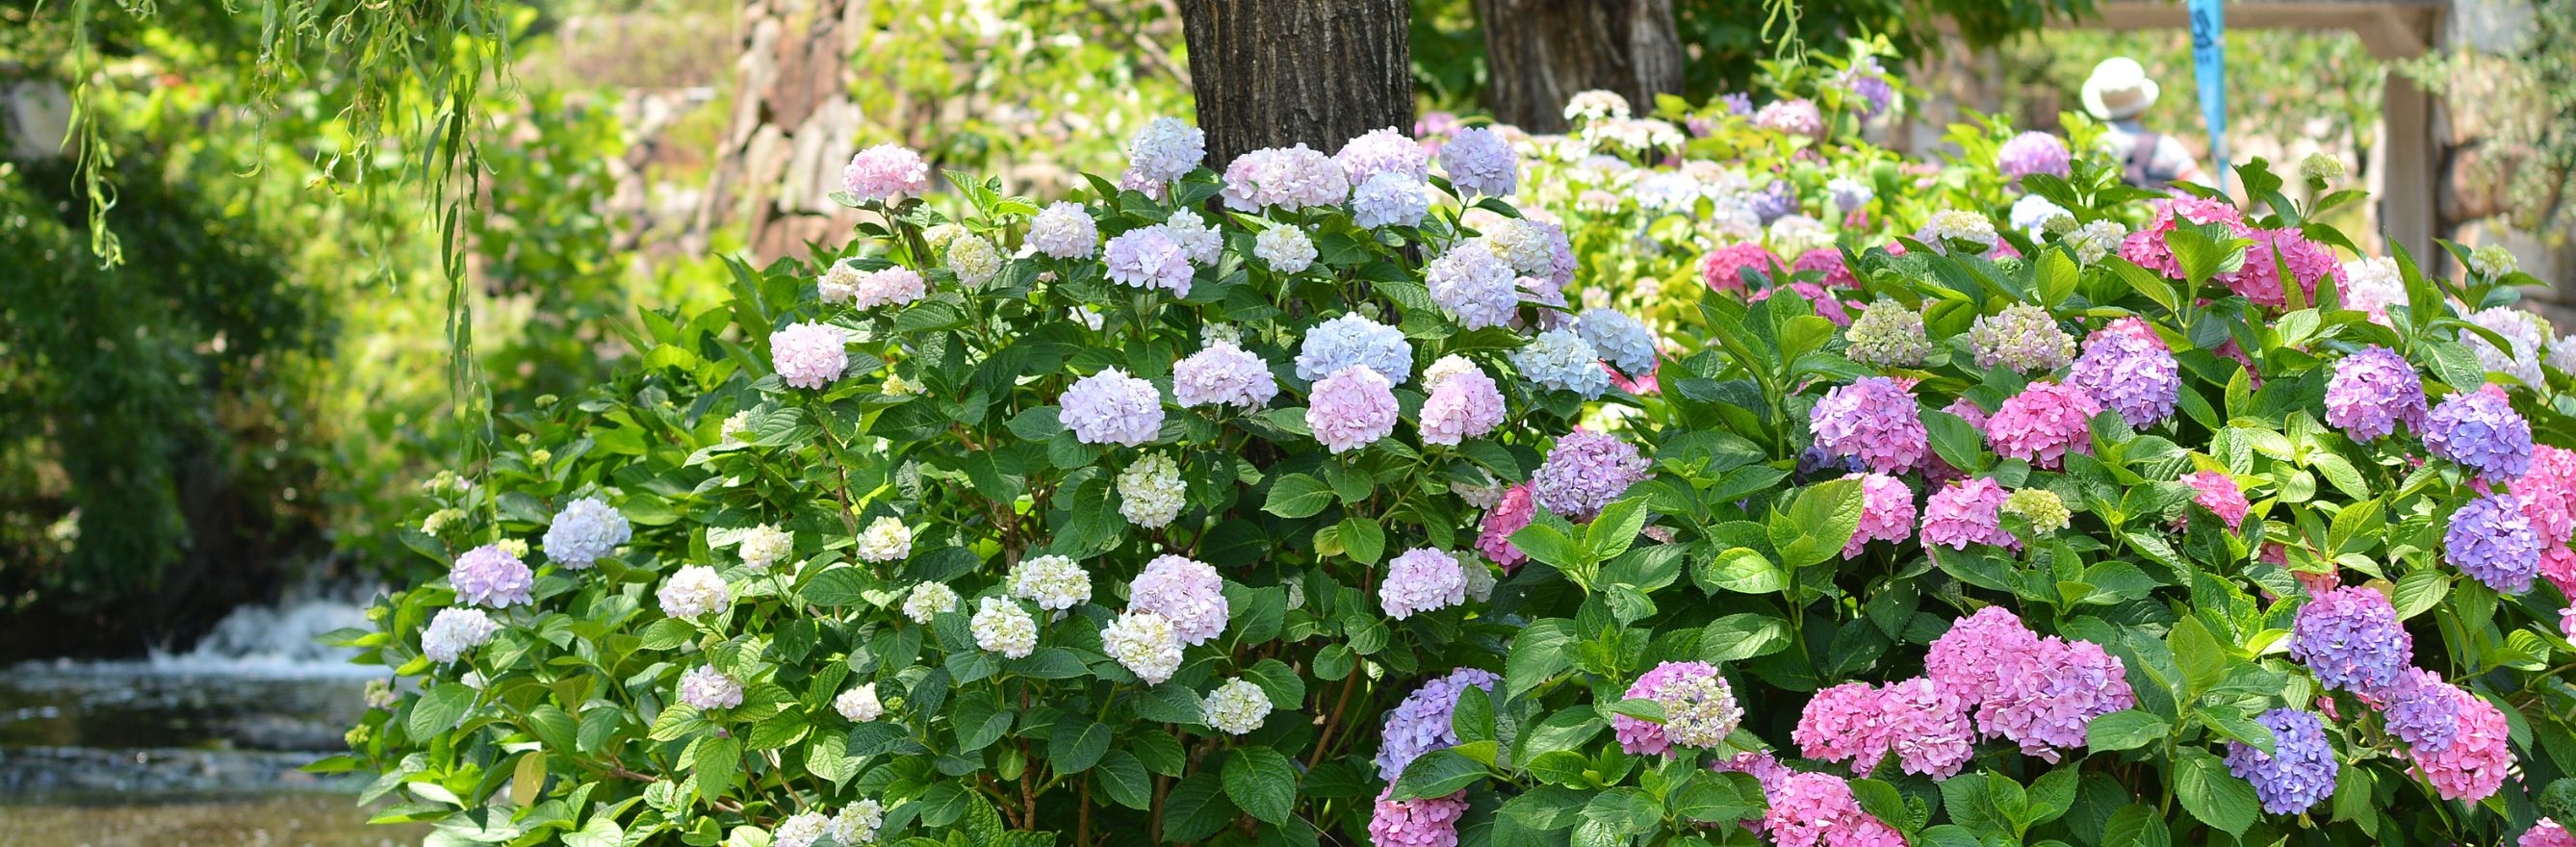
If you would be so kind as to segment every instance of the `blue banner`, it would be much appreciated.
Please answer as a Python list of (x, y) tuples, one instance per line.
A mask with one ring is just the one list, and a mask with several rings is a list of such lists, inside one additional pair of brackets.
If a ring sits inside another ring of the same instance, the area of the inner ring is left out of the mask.
[(2224, 17), (2222, 0), (2188, 0), (2193, 57), (2198, 94), (2210, 142), (2209, 148), (2214, 167), (2211, 172), (2214, 187), (2224, 190), (2229, 162), (2226, 141), (2226, 115)]

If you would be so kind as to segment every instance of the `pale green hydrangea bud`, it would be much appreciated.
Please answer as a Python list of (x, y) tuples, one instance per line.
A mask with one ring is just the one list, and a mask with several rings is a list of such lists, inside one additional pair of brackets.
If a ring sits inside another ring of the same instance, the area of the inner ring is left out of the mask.
[(2026, 488), (2012, 492), (2006, 499), (2002, 508), (2005, 513), (2019, 516), (2028, 522), (2036, 533), (2052, 533), (2070, 526), (2071, 513), (2057, 494), (2046, 489)]
[(1908, 367), (1922, 365), (1932, 350), (1921, 314), (1897, 301), (1882, 299), (1867, 305), (1845, 332), (1850, 345), (1845, 354), (1853, 361), (1879, 367)]

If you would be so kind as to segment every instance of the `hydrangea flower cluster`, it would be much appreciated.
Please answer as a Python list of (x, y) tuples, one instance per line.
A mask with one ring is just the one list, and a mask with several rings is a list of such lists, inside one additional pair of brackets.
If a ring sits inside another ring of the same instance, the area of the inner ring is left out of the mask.
[(1166, 554), (1153, 559), (1132, 582), (1129, 589), (1130, 608), (1156, 613), (1170, 621), (1174, 632), (1185, 646), (1195, 646), (1220, 635), (1230, 614), (1222, 578), (1210, 564), (1181, 556)]
[(2102, 410), (2098, 400), (2080, 388), (2059, 383), (2037, 382), (2005, 401), (1985, 423), (1988, 442), (1998, 455), (2029, 460), (2034, 466), (2052, 470), (2061, 468), (2068, 452), (2091, 454), (2090, 419)]
[(679, 699), (682, 703), (701, 710), (732, 708), (742, 704), (745, 690), (740, 682), (710, 666), (703, 665), (684, 673), (680, 682)]
[(1928, 452), (1928, 434), (1919, 414), (1919, 403), (1908, 389), (1885, 377), (1866, 377), (1829, 389), (1810, 411), (1810, 424), (1817, 446), (1829, 455), (1856, 457), (1870, 470), (1884, 474), (1900, 473), (1917, 465)]
[(1460, 741), (1450, 720), (1460, 694), (1469, 687), (1481, 688), (1490, 695), (1502, 680), (1497, 674), (1474, 668), (1458, 668), (1443, 676), (1428, 680), (1387, 713), (1382, 729), (1379, 750), (1374, 759), (1380, 777), (1392, 784), (1414, 760), (1425, 753), (1454, 746)]
[(1390, 382), (1371, 367), (1355, 365), (1338, 371), (1315, 383), (1310, 394), (1306, 421), (1317, 440), (1332, 452), (1338, 454), (1363, 447), (1392, 433), (1400, 410)]
[(1932, 350), (1920, 311), (1895, 301), (1882, 299), (1868, 304), (1844, 332), (1849, 343), (1845, 354), (1855, 362), (1882, 368), (1919, 366), (1927, 360)]
[(2150, 333), (2106, 329), (2093, 333), (2085, 342), (2083, 354), (2074, 361), (2066, 381), (2120, 414), (2129, 427), (2142, 429), (2171, 417), (2179, 398), (2181, 383), (2177, 362), (2161, 340)]
[(1613, 309), (1596, 307), (1584, 310), (1575, 323), (1576, 332), (1594, 347), (1605, 361), (1627, 374), (1648, 374), (1655, 370), (1657, 354), (1653, 334), (1637, 319)]
[(1103, 651), (1147, 685), (1158, 685), (1168, 680), (1179, 668), (1183, 660), (1183, 644), (1170, 619), (1151, 611), (1131, 610), (1122, 614), (1101, 630)]
[(1392, 384), (1401, 385), (1411, 378), (1413, 349), (1400, 330), (1355, 314), (1344, 314), (1316, 325), (1303, 340), (1295, 361), (1297, 377), (1312, 383), (1354, 366), (1365, 366)]
[(928, 184), (927, 166), (917, 152), (898, 145), (888, 143), (875, 145), (857, 153), (844, 169), (842, 186), (861, 202), (880, 202), (902, 195), (918, 195), (926, 189)]
[(1274, 707), (1265, 690), (1258, 685), (1238, 677), (1230, 679), (1209, 693), (1202, 702), (1203, 720), (1208, 726), (1230, 735), (1244, 735), (1260, 728)]
[(1438, 157), (1442, 168), (1457, 191), (1466, 196), (1509, 197), (1516, 191), (1519, 177), (1519, 161), (1510, 144), (1494, 131), (1481, 127), (1472, 127), (1460, 131), (1439, 148)]
[(1346, 142), (1333, 156), (1336, 163), (1342, 168), (1349, 183), (1359, 185), (1381, 175), (1395, 175), (1419, 182), (1429, 176), (1429, 153), (1412, 138), (1394, 127), (1385, 127), (1367, 132)]
[(1711, 290), (1721, 292), (1744, 292), (1747, 286), (1742, 274), (1745, 270), (1755, 272), (1766, 278), (1776, 278), (1781, 274), (1783, 262), (1759, 243), (1739, 242), (1723, 246), (1707, 254), (1700, 263), (1699, 268), (1702, 278)]
[(1921, 539), (1926, 546), (1940, 545), (1962, 550), (1975, 543), (2018, 548), (2018, 541), (2001, 526), (2000, 508), (2009, 497), (1994, 479), (1981, 477), (1952, 483), (1931, 494), (1923, 509)]
[(2054, 763), (2058, 757), (2055, 748), (2083, 748), (2086, 730), (2094, 718), (2133, 707), (2136, 701), (2126, 678), (2123, 661), (2090, 641), (2068, 641), (2052, 636), (2036, 640), (2036, 648), (1996, 656), (1997, 692), (1977, 706), (1977, 721), (1983, 732), (2017, 742), (2024, 752)]
[(1146, 183), (1166, 184), (1184, 177), (1197, 168), (1205, 156), (1205, 135), (1203, 130), (1184, 121), (1169, 117), (1156, 117), (1131, 139), (1127, 149), (1131, 164), (1128, 173)]
[(2071, 523), (2071, 512), (2055, 492), (2039, 488), (2027, 488), (2011, 492), (2007, 497), (2001, 512), (2021, 518), (2034, 532), (2043, 536), (2067, 528)]
[(2460, 392), (2444, 400), (2427, 415), (2423, 436), (2426, 449), (2436, 456), (2458, 464), (2491, 481), (2505, 482), (2522, 475), (2529, 467), (2533, 444), (2530, 424), (2512, 408), (2500, 391), (2481, 390)]
[(487, 544), (460, 554), (450, 568), (449, 581), (460, 603), (498, 608), (530, 604), (533, 576), (531, 569), (515, 556), (497, 546)]
[(1302, 229), (1294, 225), (1278, 224), (1264, 230), (1255, 237), (1254, 254), (1276, 272), (1293, 275), (1306, 271), (1318, 257), (1319, 253), (1310, 236)]
[(1194, 272), (1186, 250), (1166, 227), (1150, 226), (1122, 233), (1109, 239), (1104, 251), (1106, 277), (1113, 282), (1145, 290), (1167, 290), (1178, 296), (1187, 296), (1192, 286)]
[(2456, 686), (2444, 681), (2439, 674), (2408, 666), (2400, 671), (2394, 684), (2380, 690), (2360, 693), (2362, 700), (2380, 711), (2387, 732), (2425, 754), (2438, 752), (2455, 740), (2462, 725), (2460, 718), (2461, 701), (2451, 695)]
[(1010, 572), (1008, 589), (1011, 596), (1030, 601), (1042, 609), (1053, 612), (1064, 612), (1089, 601), (1092, 591), (1088, 573), (1071, 558), (1061, 555), (1042, 555), (1023, 561)]
[(1979, 316), (1971, 326), (1969, 340), (1976, 364), (1982, 368), (2006, 367), (2024, 373), (2051, 371), (2066, 366), (2078, 351), (2075, 340), (2061, 329), (2054, 318), (2045, 310), (2031, 304), (2015, 304), (1994, 315)]
[(2027, 131), (2017, 135), (2000, 146), (1997, 151), (1997, 169), (2003, 176), (2016, 180), (2023, 176), (2036, 173), (2046, 174), (2063, 178), (2071, 175), (2071, 153), (2062, 141), (2050, 134), (2034, 131)]
[(804, 389), (822, 389), (840, 378), (848, 366), (845, 332), (839, 328), (816, 322), (794, 323), (770, 335), (773, 367), (787, 386)]
[(1713, 747), (1731, 733), (1742, 715), (1729, 686), (1714, 666), (1701, 662), (1664, 662), (1639, 677), (1626, 691), (1626, 698), (1655, 700), (1666, 710), (1667, 722), (1659, 723), (1618, 713), (1611, 716), (1612, 729), (1621, 748), (1630, 754), (1663, 755), (1679, 742), (1682, 746)]
[(1526, 555), (1510, 542), (1510, 536), (1528, 525), (1535, 517), (1537, 511), (1530, 483), (1520, 483), (1508, 487), (1480, 521), (1476, 548), (1486, 557), (1509, 572), (1526, 559)]
[(1528, 344), (1513, 351), (1510, 360), (1527, 379), (1551, 390), (1571, 391), (1588, 400), (1598, 398), (1610, 388), (1610, 373), (1602, 367), (1600, 355), (1591, 344), (1571, 329), (1552, 329), (1540, 333)]
[(2435, 751), (2411, 747), (2406, 753), (2416, 766), (2418, 775), (2444, 799), (2477, 802), (2495, 793), (2509, 776), (2513, 760), (2508, 719), (2497, 706), (2457, 686), (2446, 686), (2443, 691), (2457, 703), (2459, 727), (2451, 743)]
[(1380, 588), (1380, 604), (1383, 612), (1396, 620), (1465, 603), (1467, 574), (1458, 558), (1449, 552), (1431, 548), (1412, 548), (1391, 560)]
[(713, 567), (694, 565), (682, 567), (664, 581), (656, 594), (660, 607), (665, 614), (673, 618), (693, 620), (725, 610), (732, 602), (730, 587)]
[(1470, 809), (1463, 790), (1447, 797), (1427, 797), (1410, 800), (1393, 800), (1391, 786), (1376, 799), (1368, 829), (1370, 843), (1376, 847), (1456, 847), (1460, 841), (1457, 829), (1458, 822)]
[(2325, 421), (2357, 441), (2371, 441), (2392, 434), (2400, 423), (2421, 432), (2429, 422), (2426, 396), (2419, 375), (2409, 363), (2388, 348), (2373, 345), (2336, 361), (2327, 385), (2325, 401)]
[(1012, 659), (1025, 658), (1034, 651), (1038, 635), (1035, 619), (1016, 602), (1003, 597), (986, 596), (979, 600), (977, 611), (970, 617), (970, 630), (979, 648)]
[(433, 662), (443, 664), (453, 662), (487, 642), (502, 626), (479, 608), (446, 608), (439, 611), (421, 634), (422, 654)]
[(2550, 818), (2542, 818), (2520, 836), (2516, 843), (2517, 847), (2576, 847), (2576, 834), (2572, 834), (2565, 828)]
[(1148, 529), (1158, 529), (1170, 523), (1185, 506), (1186, 485), (1181, 478), (1178, 465), (1167, 455), (1158, 452), (1145, 454), (1118, 475), (1115, 485), (1120, 498), (1120, 512), (1131, 524)]
[(1464, 329), (1470, 330), (1505, 325), (1513, 318), (1519, 303), (1517, 278), (1512, 267), (1500, 256), (1475, 242), (1457, 244), (1425, 266), (1425, 279), (1432, 299)]
[(2503, 594), (2520, 594), (2528, 591), (2539, 572), (2542, 542), (2526, 515), (2522, 499), (2510, 494), (2484, 494), (2471, 499), (2454, 512), (2444, 535), (2444, 557), (2464, 572)]
[[(2314, 304), (2316, 288), (2328, 278), (2340, 282), (2344, 270), (2330, 247), (2307, 240), (2296, 228), (2253, 230), (2249, 236), (2255, 243), (2247, 248), (2243, 263), (2238, 270), (2221, 272), (2216, 278), (2254, 305), (2278, 309), (2288, 306), (2285, 284), (2294, 281), (2302, 290), (2302, 303)], [(2285, 271), (2289, 279), (2281, 279)]]
[(2252, 784), (2266, 812), (2274, 814), (2301, 814), (2334, 793), (2339, 766), (2320, 717), (2314, 713), (2277, 707), (2258, 716), (2254, 721), (2272, 732), (2275, 750), (2269, 754), (2241, 741), (2230, 741), (2224, 761), (2230, 772)]
[(1911, 490), (1897, 477), (1875, 473), (1855, 473), (1847, 477), (1859, 480), (1863, 490), (1863, 510), (1856, 530), (1842, 550), (1841, 557), (1848, 559), (1859, 555), (1870, 541), (1877, 540), (1901, 543), (1911, 537), (1917, 513)]
[(871, 682), (854, 686), (836, 697), (834, 701), (834, 710), (846, 719), (858, 723), (872, 722), (882, 716), (885, 709), (876, 689), (876, 684)]
[(1343, 168), (1329, 157), (1301, 143), (1289, 148), (1265, 148), (1240, 155), (1225, 168), (1222, 196), (1227, 207), (1240, 212), (1258, 212), (1273, 208), (1290, 211), (1341, 204), (1349, 195), (1352, 187)]
[(1064, 393), (1060, 401), (1060, 420), (1084, 443), (1139, 446), (1159, 437), (1164, 417), (1159, 391), (1149, 382), (1132, 376), (1120, 368), (1109, 368), (1075, 381)]
[(1799, 773), (1782, 778), (1778, 787), (1769, 792), (1769, 806), (1763, 821), (1777, 847), (1902, 847), (1905, 843), (1901, 833), (1863, 811), (1847, 782), (1827, 774)]
[(1821, 111), (1812, 101), (1804, 98), (1793, 98), (1773, 101), (1761, 107), (1753, 116), (1753, 123), (1758, 127), (1791, 136), (1802, 136), (1821, 141), (1826, 132)]
[(2386, 595), (2366, 587), (2346, 587), (2319, 593), (2298, 609), (2288, 647), (2291, 657), (2307, 666), (2324, 686), (2368, 693), (2385, 690), (2396, 682), (2411, 658), (2411, 636), (2400, 626), (2394, 608)]
[(894, 516), (879, 516), (863, 529), (854, 548), (854, 555), (862, 561), (881, 563), (898, 561), (910, 557), (913, 534), (909, 526)]
[(793, 535), (772, 525), (761, 525), (745, 530), (738, 544), (738, 552), (744, 566), (754, 570), (764, 570), (785, 559), (793, 554)]
[[(1425, 443), (1455, 446), (1467, 438), (1481, 437), (1497, 428), (1504, 421), (1505, 401), (1494, 379), (1460, 357), (1446, 357), (1426, 372), (1425, 380), (1430, 392), (1420, 411), (1421, 435)], [(1456, 364), (1444, 373), (1442, 365)]]
[(1261, 357), (1230, 342), (1220, 340), (1175, 363), (1173, 369), (1173, 393), (1175, 401), (1182, 407), (1231, 406), (1245, 410), (1256, 410), (1265, 406), (1278, 394), (1278, 384), (1268, 364)]
[(1648, 475), (1650, 465), (1630, 443), (1610, 434), (1578, 429), (1558, 438), (1539, 469), (1530, 476), (1537, 505), (1568, 519), (1588, 520)]
[(2239, 530), (2250, 509), (2250, 503), (2233, 478), (2224, 472), (2215, 470), (2202, 470), (2183, 475), (2179, 481), (2195, 490), (2193, 502), (2207, 509), (2223, 521), (2231, 531)]
[(915, 585), (902, 605), (902, 613), (917, 624), (929, 625), (936, 615), (955, 612), (961, 600), (954, 590), (942, 583), (924, 582)]

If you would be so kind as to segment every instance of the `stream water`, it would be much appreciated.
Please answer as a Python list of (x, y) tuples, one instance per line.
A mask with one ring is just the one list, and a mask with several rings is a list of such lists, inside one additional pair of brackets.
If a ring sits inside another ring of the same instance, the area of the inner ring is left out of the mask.
[(346, 600), (314, 599), (268, 608), (238, 609), (191, 652), (107, 662), (28, 662), (0, 671), (0, 847), (116, 847), (343, 846), (419, 843), (422, 827), (366, 827), (368, 812), (354, 801), (360, 780), (303, 774), (300, 765), (346, 749), (341, 735), (363, 711), (364, 683), (385, 674), (383, 668), (349, 665), (344, 651), (320, 646), (313, 638), (336, 628), (366, 625), (361, 605)]

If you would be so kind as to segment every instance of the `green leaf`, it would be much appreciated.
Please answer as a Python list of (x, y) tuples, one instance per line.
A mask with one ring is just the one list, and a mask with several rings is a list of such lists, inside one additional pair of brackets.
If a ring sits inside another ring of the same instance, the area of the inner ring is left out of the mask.
[(1306, 474), (1290, 474), (1280, 478), (1272, 484), (1263, 510), (1280, 517), (1293, 519), (1309, 517), (1320, 512), (1334, 501), (1333, 491), (1322, 482)]
[(1935, 453), (1953, 467), (1971, 475), (1982, 472), (1988, 459), (1983, 440), (1976, 428), (1957, 415), (1941, 410), (1921, 411), (1921, 418)]
[(1283, 825), (1293, 811), (1296, 799), (1297, 769), (1285, 755), (1273, 748), (1256, 746), (1237, 749), (1228, 759), (1223, 769), (1223, 783), (1226, 795), (1240, 808), (1261, 821)]
[(1837, 555), (1858, 528), (1863, 504), (1863, 497), (1860, 481), (1855, 479), (1835, 479), (1810, 486), (1798, 492), (1787, 512), (1774, 514), (1769, 523), (1769, 534), (1784, 563), (1792, 570), (1823, 562)]
[(1343, 519), (1337, 526), (1338, 536), (1347, 555), (1354, 560), (1366, 564), (1375, 564), (1383, 554), (1386, 542), (1384, 529), (1375, 519), (1356, 516)]
[(1089, 769), (1099, 762), (1109, 750), (1115, 731), (1108, 725), (1074, 717), (1075, 724), (1058, 723), (1048, 744), (1049, 760), (1057, 772), (1063, 774), (1076, 774)]
[(711, 737), (699, 742), (693, 764), (695, 785), (701, 797), (711, 799), (727, 796), (740, 774), (742, 763), (742, 755), (739, 742), (733, 738)]
[(429, 739), (453, 729), (471, 709), (477, 696), (476, 690), (461, 683), (445, 682), (428, 689), (413, 703), (405, 724), (406, 731), (415, 739)]
[(2130, 804), (2119, 809), (2110, 816), (2103, 828), (2101, 847), (2171, 847), (2169, 831), (2165, 822), (2152, 808), (2144, 805)]
[(1188, 842), (1201, 840), (1224, 828), (1239, 812), (1226, 794), (1216, 774), (1198, 773), (1184, 779), (1174, 787), (1166, 799), (1164, 837), (1175, 842)]
[(2229, 659), (2217, 640), (2197, 617), (2186, 617), (2174, 626), (2167, 640), (2188, 685), (2187, 694), (2206, 690), (2225, 674)]
[(1626, 553), (1641, 532), (1647, 516), (1642, 498), (1630, 497), (1615, 501), (1608, 505), (1586, 526), (1584, 543), (1593, 562), (1607, 561)]
[(1745, 775), (1707, 774), (1691, 780), (1670, 798), (1673, 814), (1685, 820), (1721, 824), (1730, 823), (1760, 814), (1765, 804), (1759, 783)]
[(1131, 809), (1142, 811), (1150, 809), (1152, 804), (1151, 777), (1134, 754), (1122, 749), (1111, 749), (1104, 754), (1097, 766), (1090, 771), (1091, 777), (1112, 801)]
[(1440, 749), (1417, 757), (1407, 766), (1394, 785), (1394, 799), (1402, 800), (1446, 796), (1486, 777), (1488, 772), (1485, 767), (1451, 749)]
[(1780, 591), (1789, 584), (1782, 569), (1758, 551), (1744, 547), (1732, 547), (1695, 564), (1694, 577), (1708, 592), (1725, 591), (1748, 594), (1767, 594)]
[(2175, 766), (2175, 795), (2192, 815), (2206, 824), (2235, 836), (2240, 836), (2254, 823), (2259, 811), (2258, 799), (2251, 785), (2229, 773), (2219, 758), (2203, 749), (2186, 748), (2179, 753)]
[(2452, 578), (2437, 568), (2426, 567), (2407, 574), (2397, 582), (2394, 593), (2394, 606), (2399, 620), (2409, 619), (2437, 607), (2451, 592)]
[(2130, 709), (2097, 717), (2086, 727), (2087, 747), (2096, 753), (2134, 749), (2171, 735), (2172, 725), (2157, 715), (2135, 709)]
[(1542, 684), (1572, 666), (1574, 657), (1572, 651), (1576, 640), (1571, 622), (1560, 618), (1549, 618), (1537, 621), (1521, 629), (1514, 637), (1505, 659), (1506, 695), (1515, 698)]
[(1715, 663), (1729, 663), (1774, 653), (1789, 646), (1789, 628), (1786, 620), (1763, 613), (1738, 613), (1719, 618), (1705, 627), (1700, 634), (1700, 660)]
[(842, 566), (828, 569), (813, 577), (802, 589), (801, 595), (806, 603), (827, 608), (851, 606), (862, 602), (864, 593), (873, 579), (864, 571), (856, 567)]
[(1585, 819), (1621, 835), (1639, 835), (1655, 831), (1662, 816), (1661, 806), (1652, 795), (1640, 788), (1623, 786), (1607, 790), (1593, 797), (1582, 812)]
[[(1588, 800), (1587, 794), (1556, 785), (1543, 785), (1504, 802), (1498, 813), (1532, 830), (1549, 832), (1567, 829), (1580, 821)], [(1579, 755), (1567, 753), (1579, 760)]]

